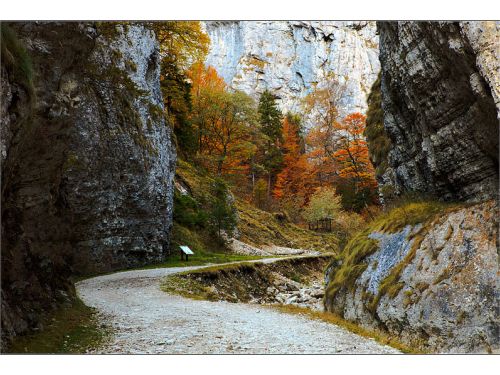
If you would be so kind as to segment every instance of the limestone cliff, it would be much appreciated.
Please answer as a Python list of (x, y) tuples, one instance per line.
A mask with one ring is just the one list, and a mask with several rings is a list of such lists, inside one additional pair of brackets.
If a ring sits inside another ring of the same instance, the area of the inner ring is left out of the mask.
[(380, 34), (381, 88), (385, 130), (392, 144), (388, 156), (389, 168), (378, 178), (383, 190), (393, 190), (397, 194), (410, 191), (433, 195), (440, 199), (477, 201), (496, 196), (498, 189), (498, 149), (499, 126), (498, 122), (500, 85), (498, 80), (499, 64), (498, 54), (500, 39), (499, 24), (494, 22), (378, 22), (378, 29)]
[[(139, 24), (52, 23), (35, 22), (10, 25), (9, 35), (17, 34), (10, 45), (2, 44), (2, 339), (6, 339), (36, 326), (42, 311), (48, 311), (62, 301), (71, 299), (72, 289), (69, 279), (71, 275), (135, 266), (162, 260), (169, 246), (172, 211), (173, 181), (176, 154), (171, 138), (171, 130), (164, 118), (159, 82), (159, 64), (158, 45), (153, 33)], [(28, 65), (33, 74), (32, 80), (27, 80), (17, 66)]]
[(326, 78), (333, 73), (346, 88), (339, 103), (342, 114), (366, 110), (366, 99), (371, 86), (375, 80), (380, 68), (378, 57), (378, 39), (374, 22), (312, 21), (218, 21), (204, 23), (211, 42), (210, 50), (206, 63), (213, 66), (232, 88), (240, 90), (256, 98), (267, 88), (278, 97), (282, 110), (301, 112), (301, 99), (315, 87), (321, 88)]
[[(390, 229), (391, 219), (377, 227), (377, 223), (354, 239), (347, 247), (344, 255), (332, 263), (327, 272), (328, 285), (325, 302), (326, 308), (364, 326), (384, 330), (411, 346), (425, 351), (462, 353), (481, 352), (497, 352), (500, 348), (500, 324), (498, 309), (500, 299), (498, 280), (499, 265), (498, 252), (498, 206), (494, 200), (479, 205), (436, 209), (437, 214), (421, 222)], [(416, 210), (409, 207), (399, 209), (391, 218), (401, 220), (403, 215), (413, 216)]]
[(451, 208), (443, 203), (413, 203), (385, 213), (352, 239), (338, 258), (333, 261), (326, 274), (327, 289), (325, 303), (326, 308), (363, 325), (384, 330), (410, 345), (431, 351), (458, 352), (487, 352), (500, 350), (498, 308), (499, 304), (498, 267), (498, 204), (497, 199), (498, 189), (499, 84), (498, 79), (499, 64), (498, 53), (500, 40), (498, 25), (493, 22), (379, 22), (381, 77), (373, 86), (369, 99), (366, 134), (372, 161), (376, 167), (380, 190), (385, 199), (409, 192), (430, 199), (468, 203), (453, 203)]

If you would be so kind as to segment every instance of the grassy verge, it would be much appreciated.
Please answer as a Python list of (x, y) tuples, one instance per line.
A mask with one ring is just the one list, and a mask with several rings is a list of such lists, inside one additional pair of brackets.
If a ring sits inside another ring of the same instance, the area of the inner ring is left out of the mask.
[(310, 319), (319, 320), (339, 326), (351, 332), (366, 338), (372, 338), (381, 344), (390, 346), (404, 353), (421, 354), (425, 353), (425, 352), (412, 348), (389, 336), (381, 332), (366, 329), (352, 322), (346, 320), (332, 313), (315, 311), (309, 309), (291, 305), (270, 305), (266, 307), (277, 310), (284, 313), (302, 315)]
[(266, 298), (266, 289), (273, 284), (276, 272), (285, 277), (298, 282), (305, 283), (309, 282), (311, 278), (318, 278), (318, 273), (322, 276), (322, 272), (330, 257), (326, 255), (321, 256), (287, 257), (271, 263), (251, 262), (237, 262), (229, 264), (216, 265), (179, 273), (165, 278), (160, 288), (165, 292), (197, 300), (205, 300), (214, 301), (223, 300), (231, 302), (248, 302), (255, 297)]
[(84, 353), (89, 350), (97, 348), (105, 342), (110, 333), (110, 329), (101, 326), (97, 319), (95, 310), (85, 305), (81, 300), (77, 299), (71, 306), (63, 307), (42, 322), (43, 329), (37, 332), (24, 336), (17, 337), (6, 350), (7, 353)]
[(274, 258), (278, 256), (255, 256), (234, 254), (222, 253), (204, 253), (200, 254), (197, 254), (189, 258), (189, 261), (181, 260), (179, 256), (175, 256), (162, 263), (154, 264), (142, 267), (136, 269), (148, 269), (161, 268), (180, 267), (195, 266), (206, 265), (210, 268), (210, 264), (216, 264), (234, 262), (241, 262), (261, 259), (266, 258)]

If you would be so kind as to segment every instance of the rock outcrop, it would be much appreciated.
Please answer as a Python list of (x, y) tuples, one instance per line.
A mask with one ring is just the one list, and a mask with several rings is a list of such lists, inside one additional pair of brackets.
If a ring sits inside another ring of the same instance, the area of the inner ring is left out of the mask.
[(427, 351), (464, 353), (479, 352), (498, 352), (500, 345), (499, 293), (498, 223), (499, 212), (495, 200), (473, 206), (465, 206), (442, 215), (430, 222), (407, 226), (393, 233), (371, 232), (364, 240), (370, 238), (378, 242), (374, 251), (356, 264), (362, 271), (358, 275), (341, 264), (347, 260), (333, 262), (327, 272), (327, 284), (336, 278), (336, 272), (350, 272), (355, 276), (333, 293), (327, 288), (325, 304), (327, 309), (366, 327), (384, 330), (411, 346)]
[(48, 311), (62, 301), (71, 299), (73, 289), (69, 279), (72, 275), (106, 271), (161, 261), (168, 250), (172, 217), (173, 182), (176, 154), (171, 138), (172, 132), (164, 117), (159, 81), (159, 57), (157, 41), (152, 31), (137, 23), (121, 26), (110, 23), (53, 23), (33, 22), (12, 25), (10, 31), (18, 36), (13, 46), (12, 58), (25, 45), (33, 74), (33, 93), (21, 80), (16, 67), (19, 61), (12, 64), (2, 55), (2, 341), (37, 326), (42, 312)]
[(497, 22), (379, 22), (380, 48), (382, 105), (385, 130), (392, 144), (388, 157), (389, 166), (379, 178), (382, 190), (391, 191), (397, 195), (409, 191), (432, 195), (444, 200), (478, 201), (497, 196), (498, 191), (499, 123), (497, 118), (499, 111), (499, 57), (500, 34)]
[[(380, 49), (381, 78), (374, 83), (369, 99), (366, 134), (372, 161), (376, 168), (381, 195), (386, 201), (405, 193), (415, 193), (419, 196), (447, 201), (476, 202), (474, 206), (463, 204), (450, 209), (434, 203), (408, 205), (386, 214), (354, 237), (340, 256), (332, 262), (326, 273), (326, 308), (362, 325), (387, 331), (409, 345), (434, 352), (496, 352), (500, 350), (498, 309), (499, 303), (498, 264), (498, 162), (499, 112), (498, 51), (500, 42), (498, 25), (493, 22), (378, 22)], [(431, 216), (421, 215), (430, 209)]]
[(216, 21), (203, 23), (212, 42), (206, 63), (215, 67), (218, 72), (231, 87), (242, 91), (256, 98), (266, 89), (277, 95), (282, 110), (301, 112), (301, 99), (315, 87), (321, 88), (328, 76), (334, 74), (345, 89), (339, 103), (342, 114), (366, 110), (366, 99), (371, 86), (375, 80), (380, 68), (378, 57), (378, 39), (374, 22), (306, 21)]

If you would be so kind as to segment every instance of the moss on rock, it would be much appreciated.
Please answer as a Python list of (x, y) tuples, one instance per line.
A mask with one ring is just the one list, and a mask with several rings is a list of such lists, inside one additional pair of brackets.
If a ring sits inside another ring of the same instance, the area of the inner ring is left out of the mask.
[(391, 148), (391, 142), (384, 128), (382, 103), (381, 90), (381, 72), (373, 85), (367, 101), (368, 105), (366, 124), (366, 128), (364, 134), (367, 140), (369, 151), (370, 159), (376, 169), (376, 175), (379, 179), (384, 173), (388, 166), (388, 155)]

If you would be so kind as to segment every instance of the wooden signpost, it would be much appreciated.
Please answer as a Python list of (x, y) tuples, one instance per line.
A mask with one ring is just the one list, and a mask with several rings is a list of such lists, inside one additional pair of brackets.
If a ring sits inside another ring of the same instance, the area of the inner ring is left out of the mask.
[(180, 253), (181, 255), (181, 259), (182, 261), (185, 254), (186, 260), (187, 262), (188, 260), (188, 255), (194, 255), (193, 251), (187, 246), (179, 246), (181, 251)]

